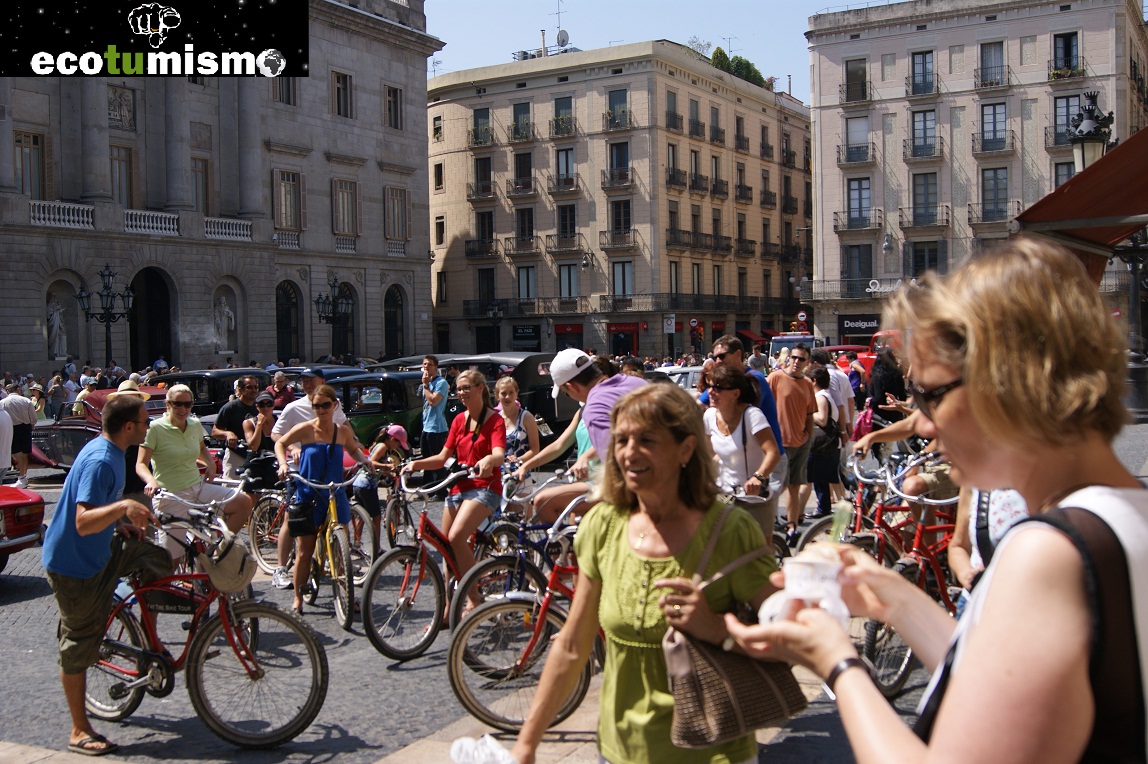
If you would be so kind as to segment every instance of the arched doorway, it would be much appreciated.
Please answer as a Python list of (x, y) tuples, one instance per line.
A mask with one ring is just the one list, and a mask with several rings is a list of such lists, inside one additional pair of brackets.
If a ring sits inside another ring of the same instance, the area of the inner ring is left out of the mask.
[(332, 355), (355, 354), (356, 313), (358, 309), (358, 305), (354, 289), (348, 282), (342, 282), (339, 287), (336, 303), (347, 307), (337, 310), (339, 318), (332, 326)]
[(404, 318), (405, 313), (403, 292), (399, 286), (393, 284), (386, 292), (384, 298), (384, 358), (396, 358), (406, 355)]
[(149, 267), (140, 271), (129, 285), (134, 293), (134, 301), (129, 317), (129, 350), (130, 368), (136, 371), (152, 364), (161, 353), (171, 365), (179, 366), (179, 359), (172, 327), (177, 324), (178, 307), (169, 286), (165, 274), (157, 268)]
[(290, 281), (281, 281), (276, 288), (276, 336), (277, 360), (287, 363), (293, 358), (303, 359), (301, 349), (301, 331), (300, 292)]

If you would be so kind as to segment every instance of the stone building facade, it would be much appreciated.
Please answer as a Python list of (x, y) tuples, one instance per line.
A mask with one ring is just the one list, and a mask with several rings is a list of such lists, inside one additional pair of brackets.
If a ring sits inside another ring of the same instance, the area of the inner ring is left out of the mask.
[[(1114, 137), (1127, 137), (1148, 124), (1148, 90), (1145, 86), (1148, 45), (1141, 0), (1083, 0), (982, 2), (971, 0), (915, 0), (810, 16), (808, 33), (812, 69), (811, 106), (815, 165), (818, 169), (815, 197), (814, 278), (803, 295), (816, 307), (816, 332), (840, 342), (867, 341), (879, 318), (882, 294), (930, 269), (947, 271), (993, 240), (1008, 237), (1008, 222), (1073, 175), (1073, 154), (1067, 130), (1089, 91), (1098, 91), (1101, 110), (1115, 112)], [(1107, 273), (1102, 289), (1115, 293), (1125, 288), (1126, 273)]]
[(432, 77), (428, 87), (435, 344), (436, 352), (551, 351), (569, 346), (653, 356), (706, 348), (716, 335), (738, 331), (749, 340), (789, 326), (798, 312), (795, 287), (802, 275), (812, 203), (808, 110), (800, 101), (732, 77), (677, 43), (661, 40), (586, 51), (568, 50), (543, 57), (522, 51), (512, 62)]
[[(109, 265), (116, 312), (124, 312), (122, 293), (130, 286), (134, 303), (128, 315), (112, 323), (109, 353), (122, 367), (140, 369), (162, 353), (170, 364), (194, 369), (232, 357), (237, 364), (314, 358), (332, 352), (403, 355), (429, 346), (427, 185), (423, 159), (427, 148), (425, 58), (443, 45), (427, 33), (422, 0), (310, 1), (309, 78), (146, 77), (0, 78), (0, 257), (7, 263), (2, 312), (9, 329), (0, 341), (0, 367), (22, 374), (59, 368), (65, 355), (99, 364), (105, 362), (105, 326), (84, 316), (76, 295), (89, 292), (92, 312), (101, 312), (102, 271)], [(331, 292), (330, 280), (349, 318), (330, 325), (319, 322), (315, 299)]]

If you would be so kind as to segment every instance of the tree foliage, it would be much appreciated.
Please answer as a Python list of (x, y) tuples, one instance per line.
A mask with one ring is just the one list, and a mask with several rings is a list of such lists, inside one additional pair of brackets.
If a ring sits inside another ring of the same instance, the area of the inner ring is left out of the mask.
[(752, 62), (740, 56), (734, 56), (729, 62), (730, 67), (729, 71), (735, 76), (739, 78), (761, 87), (766, 87), (766, 81), (762, 74)]
[(722, 71), (733, 73), (737, 76), (733, 69), (731, 60), (722, 47), (719, 46), (714, 49), (709, 62), (716, 68)]
[(687, 43), (687, 47), (694, 51), (700, 57), (708, 58), (712, 43), (704, 41), (695, 35), (690, 37)]

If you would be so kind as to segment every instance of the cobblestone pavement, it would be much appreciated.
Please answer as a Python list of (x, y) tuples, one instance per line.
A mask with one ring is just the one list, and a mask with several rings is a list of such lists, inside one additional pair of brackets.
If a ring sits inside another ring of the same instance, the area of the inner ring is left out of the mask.
[[(275, 751), (242, 752), (212, 735), (193, 714), (181, 675), (174, 692), (163, 700), (147, 696), (138, 711), (123, 724), (96, 723), (96, 727), (125, 748), (109, 759), (141, 763), (157, 761), (215, 763), (241, 760), (255, 764), (267, 762), (375, 762), (437, 732), (465, 715), (450, 689), (444, 666), (449, 637), (444, 633), (425, 656), (401, 665), (375, 652), (357, 622), (353, 633), (342, 632), (332, 618), (329, 593), (324, 592), (305, 618), (323, 637), (330, 666), (330, 685), (326, 702), (314, 725), (294, 741)], [(43, 573), (38, 550), (16, 554), (0, 577), (0, 670), (5, 691), (0, 694), (0, 741), (57, 750), (63, 749), (68, 729), (67, 714), (57, 672), (55, 634), (56, 608)], [(850, 761), (848, 749), (833, 705), (823, 696), (761, 748), (761, 761), (773, 764)], [(1115, 443), (1118, 455), (1136, 475), (1144, 475), (1148, 450), (1148, 425), (1129, 427)], [(44, 495), (50, 514), (63, 480), (60, 471), (34, 471), (32, 488)], [(927, 678), (920, 670), (910, 680), (909, 691), (896, 705), (909, 718)], [(254, 584), (263, 597), (287, 609), (291, 594), (270, 589), (269, 580), (261, 575)]]

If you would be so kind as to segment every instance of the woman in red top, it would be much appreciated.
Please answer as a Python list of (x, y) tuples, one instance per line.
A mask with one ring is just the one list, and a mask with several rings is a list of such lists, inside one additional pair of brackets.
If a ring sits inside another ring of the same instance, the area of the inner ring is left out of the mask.
[(459, 374), (456, 380), (456, 393), (465, 410), (456, 416), (450, 427), (446, 443), (439, 454), (410, 462), (403, 471), (440, 469), (453, 455), (459, 464), (473, 467), (477, 475), (454, 484), (445, 502), (442, 527), (450, 542), (461, 574), (465, 574), (475, 563), (468, 540), (485, 518), (499, 506), (502, 489), (500, 469), (505, 457), (506, 435), (503, 419), (492, 407), (490, 394), (484, 375), (474, 369)]

